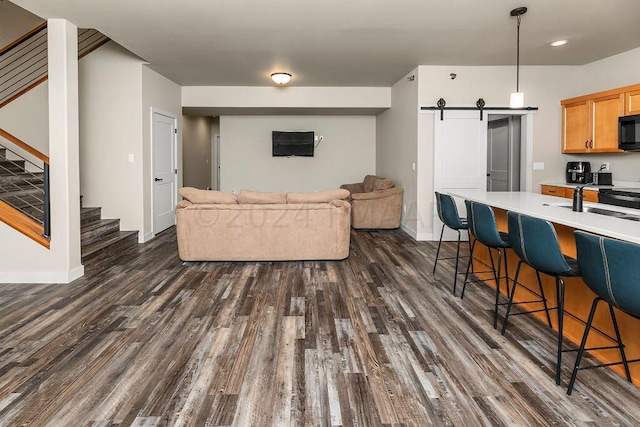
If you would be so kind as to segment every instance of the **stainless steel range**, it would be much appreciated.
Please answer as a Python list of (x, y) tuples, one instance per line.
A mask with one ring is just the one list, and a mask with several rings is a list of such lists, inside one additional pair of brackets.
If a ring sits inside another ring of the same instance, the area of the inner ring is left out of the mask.
[(600, 189), (598, 195), (598, 202), (601, 203), (618, 206), (631, 208), (640, 209), (640, 188), (618, 188), (616, 189)]

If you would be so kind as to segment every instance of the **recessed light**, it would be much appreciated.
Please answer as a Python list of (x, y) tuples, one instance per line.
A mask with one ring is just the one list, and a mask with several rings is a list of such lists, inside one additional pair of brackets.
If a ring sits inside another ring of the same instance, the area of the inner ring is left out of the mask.
[(562, 46), (568, 43), (569, 40), (558, 40), (551, 43), (550, 42), (550, 46), (555, 47)]

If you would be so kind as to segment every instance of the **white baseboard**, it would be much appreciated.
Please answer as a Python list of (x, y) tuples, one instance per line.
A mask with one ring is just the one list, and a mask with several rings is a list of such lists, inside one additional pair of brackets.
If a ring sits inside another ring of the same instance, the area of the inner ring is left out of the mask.
[(155, 236), (153, 232), (150, 232), (144, 235), (141, 235), (143, 234), (139, 232), (138, 237), (138, 243), (145, 243), (153, 239)]
[(433, 239), (433, 234), (431, 233), (417, 233), (416, 231), (409, 227), (405, 224), (401, 224), (401, 229), (411, 236), (414, 240), (419, 241), (432, 241)]
[(411, 236), (414, 240), (417, 240), (417, 235), (416, 231), (412, 229), (405, 224), (401, 224), (400, 228), (405, 232)]
[(419, 241), (433, 241), (433, 233), (419, 233), (417, 236), (416, 240)]
[(13, 283), (56, 284), (68, 284), (84, 275), (84, 266), (82, 265), (68, 272), (39, 272), (17, 273), (0, 273), (0, 283)]

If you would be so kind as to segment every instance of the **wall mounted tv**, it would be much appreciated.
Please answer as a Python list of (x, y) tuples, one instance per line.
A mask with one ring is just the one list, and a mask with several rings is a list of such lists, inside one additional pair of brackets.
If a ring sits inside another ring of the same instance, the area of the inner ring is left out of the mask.
[(289, 157), (293, 156), (314, 157), (314, 131), (272, 131), (272, 156), (277, 157)]

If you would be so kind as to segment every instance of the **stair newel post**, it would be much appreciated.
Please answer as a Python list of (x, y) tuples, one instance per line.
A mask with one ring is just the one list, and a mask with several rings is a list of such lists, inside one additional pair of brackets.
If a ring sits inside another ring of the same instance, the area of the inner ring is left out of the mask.
[(43, 236), (50, 239), (51, 233), (50, 208), (50, 194), (49, 187), (50, 189), (49, 178), (49, 165), (46, 161), (44, 164), (44, 201), (43, 212), (44, 210)]

